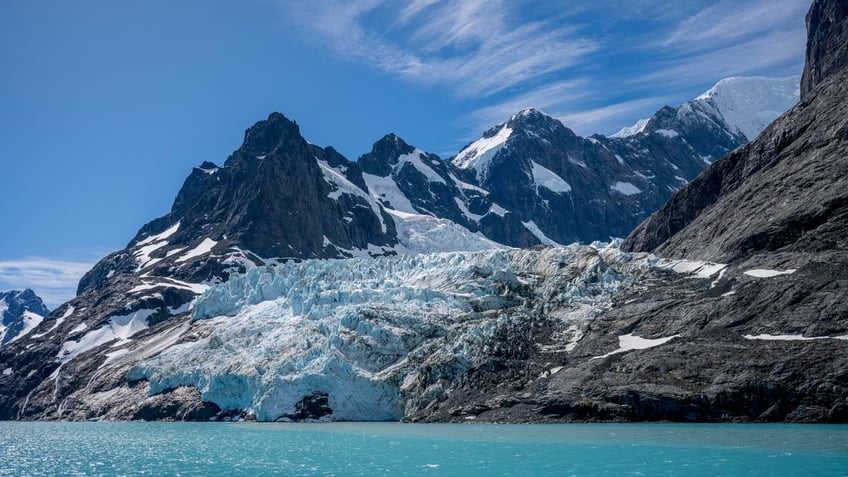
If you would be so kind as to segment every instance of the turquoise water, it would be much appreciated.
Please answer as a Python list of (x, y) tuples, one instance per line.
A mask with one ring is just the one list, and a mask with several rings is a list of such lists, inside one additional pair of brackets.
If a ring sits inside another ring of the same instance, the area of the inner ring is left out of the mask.
[(338, 476), (408, 475), (449, 476), (465, 475), (588, 476), (670, 475), (679, 476), (848, 476), (848, 426), (780, 425), (590, 424), (560, 425), (435, 425), (384, 423), (300, 424), (242, 423), (52, 423), (0, 422), (0, 475), (315, 475)]

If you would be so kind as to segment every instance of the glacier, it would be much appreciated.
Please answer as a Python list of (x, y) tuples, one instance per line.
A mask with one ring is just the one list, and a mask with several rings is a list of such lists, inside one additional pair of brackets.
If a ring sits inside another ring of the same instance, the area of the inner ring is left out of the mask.
[(203, 401), (215, 403), (224, 411), (238, 411), (262, 421), (286, 420), (301, 416), (304, 404), (316, 396), (325, 396), (330, 413), (308, 417), (323, 420), (397, 420), (444, 397), (453, 382), (493, 357), (504, 332), (512, 327), (552, 326), (552, 339), (569, 350), (580, 339), (591, 320), (646, 274), (669, 273), (670, 264), (651, 255), (622, 253), (614, 243), (543, 248), (534, 250), (509, 249), (407, 256), (307, 261), (255, 268), (208, 289), (193, 303), (190, 340), (183, 340), (154, 357), (138, 361), (128, 371), (129, 381), (148, 381), (148, 396), (187, 386), (197, 388)]

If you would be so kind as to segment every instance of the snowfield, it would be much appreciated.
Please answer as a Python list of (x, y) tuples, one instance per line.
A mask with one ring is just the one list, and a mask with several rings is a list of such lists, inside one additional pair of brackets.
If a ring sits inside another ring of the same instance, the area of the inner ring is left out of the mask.
[[(647, 255), (630, 255), (613, 247), (572, 245), (538, 250), (496, 250), (390, 257), (376, 259), (314, 260), (253, 269), (205, 291), (193, 305), (193, 335), (203, 337), (176, 345), (130, 368), (129, 380), (148, 380), (150, 396), (185, 385), (199, 389), (202, 399), (216, 404), (224, 410), (243, 410), (264, 421), (285, 419), (296, 414), (303, 400), (318, 393), (326, 393), (332, 413), (322, 419), (343, 420), (395, 420), (402, 417), (407, 399), (424, 399), (444, 393), (444, 379), (453, 379), (486, 360), (497, 332), (518, 319), (553, 320), (559, 333), (558, 340), (573, 347), (588, 323), (643, 274), (657, 272), (656, 259)], [(622, 348), (639, 350), (647, 347), (642, 343), (623, 343)]]

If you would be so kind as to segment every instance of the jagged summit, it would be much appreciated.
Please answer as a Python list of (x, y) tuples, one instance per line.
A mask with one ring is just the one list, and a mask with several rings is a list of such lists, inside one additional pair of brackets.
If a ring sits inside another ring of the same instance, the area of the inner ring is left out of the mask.
[(384, 177), (390, 173), (393, 165), (397, 164), (400, 157), (412, 153), (415, 149), (394, 133), (389, 133), (374, 143), (370, 152), (360, 157), (357, 162), (364, 172), (377, 175)]
[(483, 133), (479, 139), (464, 147), (451, 161), (458, 169), (474, 170), (478, 180), (484, 181), (493, 158), (507, 143), (511, 136), (516, 135), (532, 138), (546, 137), (551, 135), (562, 134), (570, 136), (576, 136), (561, 121), (533, 107), (528, 107), (511, 116), (509, 120), (494, 126)]
[(300, 133), (299, 127), (294, 121), (290, 120), (282, 114), (278, 112), (272, 112), (266, 120), (259, 121), (254, 125), (245, 131), (243, 144), (240, 149), (246, 153), (258, 156), (266, 155), (272, 152), (276, 149), (291, 145), (292, 141), (306, 143)]
[(556, 119), (550, 115), (534, 107), (527, 107), (514, 114), (510, 119), (509, 122), (517, 121), (523, 119), (541, 120), (545, 120)]
[(32, 290), (27, 288), (23, 290), (13, 290), (5, 292), (0, 292), (0, 346), (21, 338), (31, 331), (49, 314), (49, 310), (44, 304), (39, 296)]

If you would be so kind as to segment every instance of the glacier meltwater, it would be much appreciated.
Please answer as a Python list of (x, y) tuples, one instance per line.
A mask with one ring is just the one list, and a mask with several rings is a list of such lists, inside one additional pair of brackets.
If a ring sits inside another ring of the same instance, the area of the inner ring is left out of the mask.
[(848, 465), (848, 426), (841, 425), (653, 424), (480, 425), (458, 424), (338, 423), (321, 424), (235, 423), (0, 422), (0, 475), (205, 475), (254, 476), (259, 475), (320, 476), (571, 476), (667, 475), (676, 476), (727, 476), (764, 475), (775, 477), (806, 475), (843, 476)]

